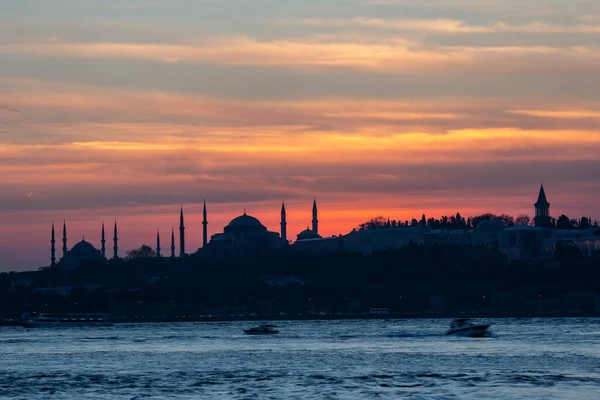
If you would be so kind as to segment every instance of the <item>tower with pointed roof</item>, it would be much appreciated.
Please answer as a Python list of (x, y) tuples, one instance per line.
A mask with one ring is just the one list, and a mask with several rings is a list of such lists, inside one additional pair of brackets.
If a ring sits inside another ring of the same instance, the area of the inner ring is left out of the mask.
[(67, 238), (66, 221), (63, 220), (63, 236), (62, 240), (63, 244), (62, 251), (62, 257), (64, 258), (66, 255), (68, 250), (67, 245)]
[(175, 258), (175, 241), (174, 230), (172, 226), (171, 243), (171, 248), (170, 246), (171, 253), (171, 258)]
[(207, 226), (208, 224), (207, 217), (206, 200), (204, 200), (203, 211), (203, 223), (202, 221), (203, 229), (203, 247), (207, 245), (208, 239)]
[(286, 211), (284, 202), (282, 202), (281, 215), (281, 220), (280, 224), (281, 228), (281, 239), (286, 242), (287, 242), (287, 230)]
[(105, 241), (106, 243), (105, 237), (105, 233), (104, 222), (102, 222), (101, 235), (101, 254), (103, 258), (106, 258), (106, 252)]
[(55, 247), (55, 234), (54, 221), (52, 221), (51, 240), (51, 266), (54, 267), (56, 266)]
[(114, 227), (113, 246), (113, 259), (117, 260), (118, 258), (118, 236), (117, 223), (115, 219)]
[(157, 229), (156, 246), (156, 253), (157, 257), (161, 257), (160, 237), (160, 236), (159, 232)]
[(312, 230), (317, 236), (318, 234), (318, 214), (316, 201), (316, 197), (315, 197), (313, 202), (312, 215)]
[(539, 193), (537, 202), (534, 204), (535, 210), (535, 219), (534, 217), (535, 226), (542, 227), (551, 227), (551, 219), (549, 210), (550, 208), (550, 204), (547, 200), (544, 188), (542, 183)]
[(180, 236), (180, 243), (179, 241), (180, 247), (180, 252), (179, 256), (184, 258), (185, 254), (185, 229), (184, 222), (183, 209), (181, 205), (180, 216), (180, 224), (179, 228)]

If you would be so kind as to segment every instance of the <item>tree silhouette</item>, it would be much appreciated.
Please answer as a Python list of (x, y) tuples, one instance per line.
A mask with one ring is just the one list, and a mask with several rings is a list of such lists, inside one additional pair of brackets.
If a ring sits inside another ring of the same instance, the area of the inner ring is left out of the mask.
[(529, 225), (531, 222), (531, 217), (530, 217), (526, 215), (519, 215), (516, 219), (515, 221), (516, 225)]
[(154, 257), (156, 257), (156, 253), (150, 246), (146, 245), (142, 245), (140, 248), (132, 250), (128, 252), (127, 253), (126, 259), (129, 260), (137, 260), (148, 259)]
[(557, 229), (564, 229), (564, 230), (573, 228), (571, 221), (566, 215), (562, 214), (557, 220), (556, 225)]
[(511, 227), (515, 225), (515, 221), (514, 217), (505, 214), (501, 214), (498, 218), (503, 221), (503, 222), (507, 227)]
[(484, 213), (484, 214), (477, 216), (472, 217), (471, 220), (472, 226), (475, 227), (482, 221), (486, 220), (490, 221), (499, 217), (492, 213)]
[[(357, 228), (360, 230), (367, 230), (380, 228), (389, 227), (390, 227), (392, 223), (388, 224), (388, 219), (382, 216), (378, 216), (373, 218), (372, 218), (367, 221), (363, 223), (359, 224)], [(395, 225), (395, 220), (394, 223)]]
[(591, 226), (590, 219), (586, 217), (582, 217), (579, 225), (580, 229), (589, 229)]

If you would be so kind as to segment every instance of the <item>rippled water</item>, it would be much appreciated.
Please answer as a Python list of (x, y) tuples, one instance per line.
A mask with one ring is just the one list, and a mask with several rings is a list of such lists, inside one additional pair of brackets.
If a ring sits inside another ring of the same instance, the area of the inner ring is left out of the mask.
[(454, 338), (443, 335), (449, 320), (283, 321), (277, 323), (282, 334), (268, 337), (243, 335), (242, 329), (255, 324), (246, 322), (214, 323), (124, 324), (108, 328), (90, 328), (28, 329), (13, 327), (0, 328), (0, 398), (39, 399), (168, 399), (172, 398), (259, 399), (394, 399), (403, 398), (428, 399), (600, 399), (600, 319), (502, 319), (492, 321), (493, 336), (485, 339)]

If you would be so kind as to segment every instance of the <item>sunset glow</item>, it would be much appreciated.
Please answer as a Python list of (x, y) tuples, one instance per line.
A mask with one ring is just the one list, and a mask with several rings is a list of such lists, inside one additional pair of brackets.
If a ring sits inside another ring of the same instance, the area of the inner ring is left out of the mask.
[(22, 0), (0, 4), (0, 259), (0, 271), (30, 269), (48, 264), (50, 225), (67, 220), (71, 245), (85, 236), (93, 245), (99, 243), (100, 224), (118, 220), (122, 251), (154, 242), (157, 228), (166, 241), (173, 225), (177, 229), (180, 204), (185, 208), (188, 249), (201, 247), (201, 202), (207, 199), (210, 234), (222, 231), (223, 226), (245, 209), (272, 230), (278, 231), (280, 202), (286, 202), (289, 237), (293, 238), (310, 223), (313, 196), (317, 197), (322, 235), (345, 234), (362, 222), (378, 215), (404, 221), (424, 214), (437, 217), (458, 212), (466, 216), (487, 212), (531, 215), (540, 183), (544, 182), (553, 215), (600, 217), (600, 98), (598, 87), (600, 60), (600, 2), (573, 0), (569, 9), (549, 0), (491, 2), (487, 6), (452, 0), (394, 1), (278, 1), (258, 1)]

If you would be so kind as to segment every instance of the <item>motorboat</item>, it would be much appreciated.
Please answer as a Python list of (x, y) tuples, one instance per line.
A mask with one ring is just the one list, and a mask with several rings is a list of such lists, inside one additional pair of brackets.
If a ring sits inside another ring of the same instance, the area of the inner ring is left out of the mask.
[(486, 336), (490, 324), (477, 324), (472, 322), (471, 319), (465, 318), (459, 318), (452, 321), (450, 328), (446, 333), (446, 335), (462, 336), (471, 337), (482, 337)]
[(275, 325), (268, 324), (264, 324), (257, 327), (249, 328), (251, 329), (244, 330), (244, 333), (250, 335), (267, 335), (276, 334), (280, 332), (277, 330)]
[(24, 318), (21, 325), (27, 328), (48, 327), (69, 327), (98, 326), (112, 326), (113, 324), (110, 319), (112, 317), (108, 314), (92, 314), (83, 313), (79, 314), (41, 314)]

